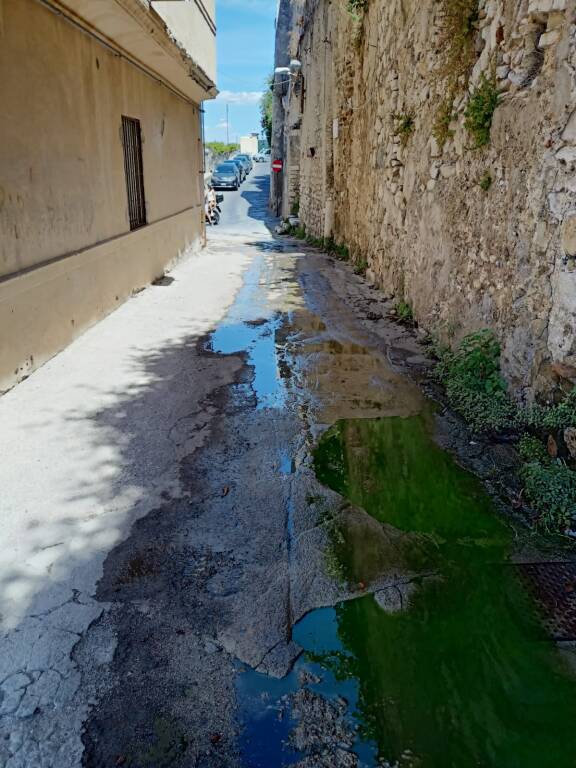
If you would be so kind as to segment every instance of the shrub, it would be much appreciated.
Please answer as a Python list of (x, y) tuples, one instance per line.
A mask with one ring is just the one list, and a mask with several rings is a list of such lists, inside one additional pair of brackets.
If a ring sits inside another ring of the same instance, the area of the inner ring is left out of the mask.
[(548, 461), (549, 457), (545, 447), (541, 440), (535, 437), (528, 435), (524, 435), (520, 440), (518, 446), (518, 450), (521, 457), (525, 462), (537, 461), (543, 463)]
[(355, 275), (365, 275), (367, 269), (369, 265), (366, 259), (362, 258), (355, 263), (354, 270)]
[(291, 215), (295, 216), (299, 216), (299, 212), (300, 204), (299, 199), (296, 199), (292, 202), (291, 207)]
[(492, 394), (470, 390), (461, 379), (450, 380), (446, 385), (446, 392), (452, 407), (464, 417), (475, 432), (499, 432), (513, 427), (516, 409), (514, 404), (505, 392), (496, 392)]
[(445, 384), (447, 397), (452, 407), (468, 421), (474, 430), (481, 432), (496, 431), (509, 428), (515, 424), (517, 408), (506, 392), (506, 384), (500, 373), (500, 346), (492, 331), (486, 329), (467, 335), (455, 351), (447, 350), (440, 352), (436, 371), (439, 378)]
[(468, 335), (461, 341), (457, 351), (451, 354), (449, 363), (451, 377), (460, 379), (470, 390), (487, 394), (506, 391), (506, 384), (500, 373), (500, 345), (491, 330), (485, 329)]
[(484, 75), (482, 75), (478, 86), (471, 95), (465, 111), (465, 127), (475, 141), (474, 147), (479, 148), (488, 144), (490, 140), (490, 131), (494, 112), (498, 104), (499, 96), (496, 87), (495, 77), (489, 79)]
[(525, 464), (521, 470), (521, 476), (527, 498), (539, 516), (538, 521), (540, 526), (548, 531), (557, 530), (565, 530), (576, 510), (576, 473), (569, 469), (563, 462), (558, 460), (554, 461), (550, 460), (544, 463), (537, 461), (531, 461)]
[(402, 146), (406, 146), (415, 126), (414, 117), (414, 113), (394, 113), (391, 118), (396, 122), (396, 126), (394, 130), (394, 135), (400, 136)]
[(301, 225), (297, 227), (293, 227), (290, 233), (293, 236), (298, 239), (304, 240), (306, 237), (306, 231), (304, 226), (302, 225)]
[(576, 388), (570, 391), (565, 397), (563, 401), (555, 405), (549, 406), (545, 406), (537, 404), (529, 407), (523, 410), (521, 415), (522, 425), (535, 430), (549, 430), (564, 429), (571, 426), (576, 426)]

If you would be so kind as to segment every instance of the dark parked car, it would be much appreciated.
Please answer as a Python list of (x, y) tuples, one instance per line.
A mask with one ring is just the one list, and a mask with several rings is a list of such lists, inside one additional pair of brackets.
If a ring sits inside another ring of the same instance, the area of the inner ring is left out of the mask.
[(243, 182), (247, 176), (247, 173), (244, 166), (243, 162), (236, 157), (228, 161), (235, 164), (239, 170), (240, 174), (240, 181)]
[(211, 182), (214, 189), (232, 189), (236, 190), (239, 188), (241, 181), (240, 173), (236, 164), (231, 162), (225, 162), (219, 164), (212, 173)]
[(247, 175), (252, 171), (253, 165), (252, 160), (249, 155), (245, 154), (239, 154), (234, 158), (241, 160), (244, 164), (245, 170)]

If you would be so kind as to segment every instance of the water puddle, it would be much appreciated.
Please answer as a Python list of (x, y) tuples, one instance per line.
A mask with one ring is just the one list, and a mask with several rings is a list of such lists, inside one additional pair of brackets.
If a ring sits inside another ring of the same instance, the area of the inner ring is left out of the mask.
[[(317, 478), (378, 521), (429, 540), (416, 555), (410, 567), (435, 567), (440, 577), (424, 581), (409, 597), (407, 610), (392, 612), (383, 610), (373, 595), (343, 604), (335, 609), (338, 643), (315, 660), (341, 679), (355, 679), (360, 689), (355, 715), (365, 735), (377, 743), (379, 758), (388, 764), (448, 768), (491, 766), (499, 768), (575, 765), (576, 731), (576, 685), (554, 647), (539, 641), (531, 606), (507, 560), (511, 545), (511, 532), (496, 515), (479, 482), (461, 469), (430, 438), (431, 414), (416, 417), (341, 421), (324, 435), (314, 455)], [(346, 580), (368, 579), (364, 572), (366, 544), (343, 528), (334, 546)]]
[[(238, 677), (239, 700), (246, 717), (241, 746), (245, 766), (384, 766), (400, 768), (540, 768), (576, 765), (576, 683), (553, 646), (541, 641), (530, 603), (508, 561), (513, 532), (498, 518), (480, 483), (434, 444), (431, 438), (432, 414), (428, 410), (416, 417), (341, 420), (324, 434), (313, 456), (318, 479), (353, 504), (350, 514), (336, 518), (329, 557), (340, 567), (340, 577), (350, 585), (363, 584), (367, 595), (307, 614), (293, 629), (293, 640), (305, 650), (289, 675), (280, 681), (246, 668)], [(389, 569), (414, 575), (397, 587), (370, 594), (371, 584)]]
[[(342, 506), (328, 512), (329, 549), (324, 563), (327, 571), (343, 583), (342, 595), (353, 593), (363, 596), (309, 613), (293, 627), (292, 639), (303, 651), (286, 677), (278, 679), (239, 664), (236, 685), (242, 728), (239, 743), (244, 768), (268, 768), (293, 765), (302, 768), (537, 768), (576, 766), (576, 683), (559, 652), (542, 638), (529, 601), (510, 562), (514, 533), (497, 515), (481, 484), (435, 445), (431, 437), (434, 414), (418, 388), (393, 370), (384, 355), (343, 338), (333, 339), (320, 319), (303, 307), (290, 268), (272, 264), (265, 248), (249, 269), (243, 287), (226, 319), (211, 336), (210, 349), (223, 353), (245, 352), (254, 370), (252, 385), (259, 409), (289, 409), (295, 390), (310, 429), (332, 422), (313, 454), (316, 479), (342, 496)], [(298, 483), (291, 447), (279, 444), (278, 473)], [(288, 559), (291, 555), (295, 512), (291, 495), (287, 502)]]
[(289, 289), (276, 291), (274, 296), (269, 296), (269, 287), (274, 281), (272, 273), (276, 265), (268, 263), (264, 257), (257, 257), (253, 261), (246, 275), (241, 289), (232, 307), (224, 320), (211, 335), (208, 347), (211, 351), (223, 354), (246, 352), (248, 364), (252, 366), (254, 371), (251, 387), (256, 397), (257, 409), (270, 408), (282, 408), (286, 403), (287, 392), (284, 380), (279, 369), (279, 359), (277, 337), (284, 323), (283, 314), (274, 308), (274, 303), (289, 303), (291, 297), (282, 295), (290, 293)]

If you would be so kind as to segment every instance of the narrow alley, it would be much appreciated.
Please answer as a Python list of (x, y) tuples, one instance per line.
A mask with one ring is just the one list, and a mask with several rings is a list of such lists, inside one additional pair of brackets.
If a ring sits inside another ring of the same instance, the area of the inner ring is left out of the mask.
[(574, 765), (576, 684), (569, 670), (569, 659), (542, 638), (513, 563), (519, 554), (518, 539), (479, 481), (457, 464), (479, 459), (456, 421), (436, 407), (417, 384), (430, 364), (413, 332), (388, 319), (389, 302), (345, 265), (290, 238), (274, 237), (267, 211), (269, 165), (255, 169), (242, 191), (227, 194), (221, 228), (210, 228), (208, 247), (135, 296), (0, 400), (1, 484), (4, 511), (0, 577), (1, 613), (6, 630), (0, 645), (0, 764), (7, 768), (88, 766), (239, 768), (381, 766), (444, 768)]

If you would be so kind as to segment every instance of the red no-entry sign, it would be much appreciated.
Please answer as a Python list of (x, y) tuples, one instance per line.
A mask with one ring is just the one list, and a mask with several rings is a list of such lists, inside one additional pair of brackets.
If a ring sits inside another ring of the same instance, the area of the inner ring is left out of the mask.
[(278, 159), (277, 159), (272, 162), (271, 168), (272, 167), (273, 172), (278, 172), (282, 171), (283, 165), (283, 164), (282, 160)]

